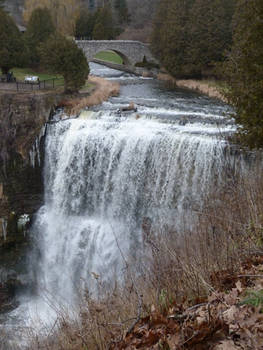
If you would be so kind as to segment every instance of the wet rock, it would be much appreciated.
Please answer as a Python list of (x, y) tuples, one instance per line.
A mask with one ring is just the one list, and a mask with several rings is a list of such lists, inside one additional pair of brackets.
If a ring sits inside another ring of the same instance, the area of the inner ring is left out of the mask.
[(17, 302), (15, 298), (16, 293), (19, 288), (21, 287), (21, 283), (17, 277), (17, 275), (15, 271), (11, 270), (9, 271), (6, 269), (1, 268), (0, 271), (0, 313), (6, 312), (11, 310), (17, 307)]
[(30, 218), (43, 203), (43, 189), (42, 168), (44, 161), (44, 127), (61, 97), (53, 92), (36, 94), (26, 93), (0, 92), (0, 312), (12, 309), (15, 305), (15, 294), (28, 283), (20, 277), (26, 275), (26, 257), (30, 247), (30, 238), (27, 233), (30, 223)]
[[(18, 94), (10, 92), (0, 93), (0, 219), (0, 245), (10, 243), (9, 236), (20, 241), (20, 237), (17, 233), (18, 225), (18, 217), (24, 214), (33, 214), (42, 205), (43, 195), (42, 166), (43, 162), (44, 133), (41, 131), (49, 119), (52, 112), (61, 98), (61, 96), (53, 92), (40, 94), (22, 93)], [(3, 227), (7, 221), (6, 231)]]

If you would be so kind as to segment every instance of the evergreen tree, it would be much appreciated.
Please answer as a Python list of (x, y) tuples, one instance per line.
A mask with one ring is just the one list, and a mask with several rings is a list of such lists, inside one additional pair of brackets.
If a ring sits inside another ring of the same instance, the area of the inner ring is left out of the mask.
[(202, 76), (202, 72), (208, 68), (213, 66), (215, 62), (219, 62), (223, 60), (224, 54), (226, 49), (229, 49), (232, 41), (232, 19), (234, 11), (234, 0), (196, 0), (192, 8), (191, 7), (189, 22), (188, 21), (190, 42), (189, 43), (189, 67), (193, 75)]
[(51, 34), (55, 32), (55, 28), (53, 24), (50, 12), (47, 8), (36, 8), (32, 13), (27, 26), (27, 30), (25, 34), (25, 39), (28, 50), (29, 57), (28, 60), (30, 66), (38, 66), (40, 62), (39, 54), (37, 49), (40, 44), (44, 42), (49, 38)]
[(164, 32), (165, 28), (165, 24), (167, 21), (168, 12), (170, 4), (170, 0), (162, 0), (159, 5), (157, 9), (154, 21), (153, 29), (151, 37), (151, 46), (152, 50), (156, 56), (157, 57), (162, 61), (163, 55), (163, 51), (165, 47)]
[(114, 5), (115, 8), (118, 15), (118, 19), (120, 24), (127, 23), (129, 22), (130, 17), (128, 9), (126, 2), (126, 0), (115, 0)]
[(6, 74), (12, 67), (19, 66), (23, 64), (24, 56), (24, 46), (21, 34), (15, 23), (13, 19), (0, 8), (0, 66), (3, 74)]
[(201, 77), (202, 73), (214, 63), (222, 60), (225, 49), (229, 47), (232, 38), (231, 31), (231, 24), (235, 0), (161, 0), (154, 23), (152, 38), (152, 47), (153, 51), (168, 71), (176, 77)]
[(53, 22), (57, 31), (63, 35), (70, 35), (70, 36), (74, 35), (76, 19), (79, 15), (80, 11), (80, 0), (40, 0), (42, 1), (36, 0), (25, 0), (24, 7), (23, 16), (26, 23), (28, 23), (30, 17), (33, 11), (39, 7), (44, 8), (48, 8), (52, 17)]
[(93, 33), (93, 39), (98, 40), (110, 40), (114, 39), (116, 32), (114, 25), (112, 14), (112, 12), (110, 6), (105, 6), (96, 11), (95, 16), (95, 23)]
[[(188, 28), (189, 12), (194, 0), (162, 0), (158, 13), (158, 17), (155, 23), (155, 37), (153, 37), (154, 42), (152, 43), (153, 49), (166, 69), (173, 75), (177, 77), (186, 77), (189, 73), (188, 68), (189, 36)], [(163, 23), (160, 27), (159, 32), (160, 30), (159, 36), (156, 32), (158, 23), (162, 22)]]
[(252, 148), (256, 148), (263, 147), (263, 53), (263, 0), (238, 0), (238, 2), (234, 18), (234, 33), (232, 50), (224, 67), (229, 86), (226, 96), (229, 102), (235, 107), (236, 111), (234, 118), (239, 126), (239, 135), (242, 142), (246, 145)]
[(43, 66), (47, 68), (51, 72), (60, 74), (64, 77), (65, 87), (65, 92), (77, 92), (85, 83), (89, 73), (89, 66), (85, 56), (82, 50), (78, 48), (75, 42), (57, 34), (52, 36), (40, 46), (39, 50)]
[(95, 23), (95, 15), (86, 10), (83, 10), (77, 19), (75, 29), (75, 37), (78, 38), (83, 38), (92, 39), (92, 35)]
[(106, 34), (105, 28), (101, 22), (96, 22), (95, 27), (94, 25), (93, 35), (93, 39), (96, 40), (105, 40), (107, 37), (107, 32)]

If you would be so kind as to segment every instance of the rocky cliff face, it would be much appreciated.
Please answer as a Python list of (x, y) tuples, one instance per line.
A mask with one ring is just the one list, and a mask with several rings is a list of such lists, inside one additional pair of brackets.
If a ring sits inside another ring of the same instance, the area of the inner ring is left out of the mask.
[(42, 153), (44, 130), (45, 123), (47, 122), (54, 107), (60, 98), (59, 96), (51, 93), (35, 94), (23, 94), (5, 93), (0, 95), (0, 235), (4, 236), (8, 230), (8, 234), (12, 234), (13, 229), (9, 221), (23, 214), (33, 214), (41, 204), (43, 186), (41, 177), (42, 171)]
[(35, 94), (25, 93), (17, 94), (8, 92), (4, 93), (0, 93), (0, 313), (3, 308), (1, 304), (1, 295), (5, 295), (5, 290), (12, 290), (27, 282), (21, 281), (18, 276), (23, 275), (25, 270), (26, 252), (30, 245), (30, 241), (26, 232), (29, 221), (42, 203), (43, 191), (42, 169), (43, 163), (43, 151), (45, 131), (45, 125), (54, 109), (61, 97), (53, 93), (43, 93)]

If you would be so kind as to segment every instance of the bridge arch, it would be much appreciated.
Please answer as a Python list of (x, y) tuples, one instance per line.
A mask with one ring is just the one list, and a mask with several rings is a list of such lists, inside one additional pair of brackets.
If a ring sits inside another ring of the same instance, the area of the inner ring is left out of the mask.
[(95, 53), (94, 57), (91, 58), (96, 58), (96, 55), (100, 53), (101, 52), (113, 52), (117, 54), (122, 59), (123, 63), (123, 64), (128, 66), (132, 65), (132, 64), (127, 56), (121, 52), (117, 50), (111, 49), (112, 50), (107, 49), (109, 50), (99, 50), (99, 51)]
[(148, 45), (144, 43), (138, 41), (124, 40), (77, 40), (76, 43), (84, 52), (88, 61), (92, 60), (96, 54), (101, 51), (114, 51), (120, 55), (123, 58), (126, 65), (134, 65), (138, 62), (142, 62), (144, 57), (150, 62), (157, 62), (151, 53)]

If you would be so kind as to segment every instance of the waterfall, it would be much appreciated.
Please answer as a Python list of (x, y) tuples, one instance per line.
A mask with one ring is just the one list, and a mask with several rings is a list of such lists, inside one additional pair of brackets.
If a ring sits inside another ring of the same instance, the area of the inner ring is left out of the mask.
[[(126, 254), (140, 255), (142, 243), (142, 223), (145, 218), (149, 219), (155, 228), (179, 227), (185, 213), (201, 206), (203, 197), (214, 187), (218, 186), (222, 181), (223, 155), (226, 144), (218, 138), (196, 132), (193, 127), (176, 125), (172, 123), (165, 123), (145, 118), (138, 119), (117, 117), (109, 113), (97, 118), (69, 120), (47, 126), (45, 151), (45, 204), (39, 211), (35, 225), (38, 232), (37, 242), (41, 253), (38, 266), (39, 286), (40, 290), (47, 290), (67, 302), (72, 302), (81, 287), (81, 282), (89, 281), (92, 271), (106, 278), (117, 276), (122, 264), (119, 248)], [(208, 125), (207, 130), (211, 132)]]
[(31, 150), (29, 152), (29, 157), (30, 165), (34, 168), (37, 166), (35, 165), (41, 166), (41, 162), (40, 145), (41, 141), (45, 134), (46, 130), (46, 126), (45, 126), (43, 127), (42, 127), (40, 132), (38, 136), (36, 137), (35, 141), (32, 146)]
[(0, 218), (1, 226), (1, 234), (4, 240), (6, 240), (7, 234), (7, 220), (3, 218)]

